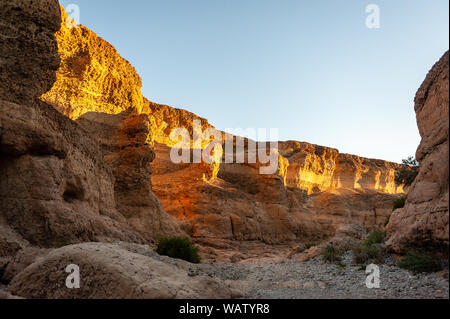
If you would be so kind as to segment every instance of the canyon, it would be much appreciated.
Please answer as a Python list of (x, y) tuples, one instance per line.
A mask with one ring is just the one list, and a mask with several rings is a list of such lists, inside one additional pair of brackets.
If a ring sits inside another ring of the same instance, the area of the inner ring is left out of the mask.
[[(341, 224), (360, 224), (368, 228), (382, 227), (390, 214), (393, 199), (404, 192), (402, 187), (394, 184), (395, 172), (400, 165), (380, 160), (372, 160), (348, 154), (340, 154), (338, 150), (301, 142), (291, 141), (278, 143), (278, 168), (274, 174), (262, 175), (257, 172), (262, 163), (248, 163), (249, 139), (245, 140), (245, 163), (225, 163), (224, 154), (221, 163), (173, 163), (170, 158), (170, 151), (177, 141), (170, 138), (171, 131), (180, 128), (186, 129), (192, 136), (194, 130), (193, 121), (200, 121), (202, 130), (213, 127), (207, 120), (189, 112), (148, 101), (141, 93), (141, 79), (132, 66), (107, 42), (85, 27), (73, 28), (71, 23), (67, 24), (69, 18), (63, 11), (61, 28), (56, 34), (61, 65), (56, 74), (57, 78), (51, 89), (40, 98), (83, 127), (95, 113), (104, 113), (117, 116), (134, 108), (136, 113), (148, 117), (149, 129), (144, 138), (153, 148), (154, 158), (151, 162), (151, 190), (159, 199), (165, 211), (175, 219), (186, 234), (205, 243), (210, 239), (216, 240), (257, 240), (273, 244), (299, 239), (308, 240), (332, 237)], [(105, 136), (91, 130), (92, 135), (102, 144)], [(238, 137), (229, 135), (235, 145)], [(129, 201), (133, 202), (133, 194), (129, 192)], [(205, 148), (208, 140), (198, 147)], [(186, 148), (193, 149), (192, 143)]]
[[(297, 141), (280, 141), (276, 150), (278, 164), (275, 174), (259, 174), (263, 163), (249, 161), (251, 142), (261, 147), (263, 143), (244, 139), (245, 162), (227, 163), (223, 154), (214, 154), (219, 161), (208, 163), (173, 163), (169, 153), (176, 143), (170, 136), (174, 129), (183, 128), (193, 135), (193, 121), (200, 121), (203, 130), (214, 127), (207, 120), (185, 110), (151, 102), (143, 96), (141, 79), (132, 65), (120, 56), (113, 46), (82, 25), (75, 27), (57, 0), (11, 0), (0, 4), (0, 23), (5, 26), (0, 39), (0, 280), (9, 284), (8, 290), (14, 295), (31, 298), (71, 298), (74, 294), (59, 286), (66, 274), (60, 271), (70, 261), (81, 264), (88, 286), (76, 292), (75, 298), (230, 298), (243, 296), (236, 284), (216, 277), (211, 278), (201, 266), (192, 277), (194, 265), (158, 255), (152, 250), (160, 238), (167, 236), (185, 236), (199, 245), (202, 259), (207, 262), (231, 262), (284, 255), (300, 244), (314, 243), (317, 247), (328, 241), (345, 238), (362, 239), (371, 229), (388, 230), (388, 246), (394, 253), (403, 253), (408, 246), (430, 245), (448, 251), (448, 52), (433, 68), (416, 96), (416, 110), (422, 141), (416, 154), (422, 169), (410, 189), (395, 184), (395, 174), (402, 166), (396, 163), (341, 153), (336, 149)], [(405, 208), (392, 212), (393, 201), (407, 194)], [(239, 137), (228, 134), (235, 147)], [(185, 146), (192, 153), (194, 146), (190, 144)], [(52, 283), (43, 283), (44, 278), (50, 278)], [(207, 139), (199, 148), (207, 147)]]

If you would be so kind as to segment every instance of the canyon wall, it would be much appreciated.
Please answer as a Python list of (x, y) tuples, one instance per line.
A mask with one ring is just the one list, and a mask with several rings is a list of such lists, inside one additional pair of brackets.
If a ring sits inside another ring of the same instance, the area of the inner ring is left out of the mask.
[[(0, 103), (0, 222), (0, 246), (10, 246), (20, 248), (29, 245), (45, 247), (58, 247), (62, 245), (90, 241), (109, 241), (124, 240), (140, 243), (153, 241), (165, 234), (170, 235), (181, 233), (174, 221), (162, 209), (159, 201), (152, 193), (150, 184), (137, 179), (132, 174), (142, 175), (141, 179), (150, 179), (150, 173), (139, 165), (147, 166), (153, 158), (153, 152), (144, 140), (139, 139), (124, 148), (117, 146), (111, 148), (106, 157), (104, 151), (86, 130), (38, 98), (53, 86), (60, 59), (57, 50), (58, 46), (54, 34), (61, 26), (60, 10), (58, 1), (47, 1), (15, 0), (1, 3), (0, 23), (4, 26), (0, 40), (1, 62)], [(146, 134), (146, 119), (140, 117), (136, 120), (131, 114), (115, 114), (114, 125), (108, 127), (109, 138), (142, 131)], [(138, 206), (132, 214), (125, 200), (130, 189), (139, 189), (135, 198), (146, 196), (145, 203), (136, 200)], [(121, 159), (112, 163), (110, 158), (115, 156)], [(2, 257), (14, 252), (5, 251)]]
[(448, 255), (449, 235), (449, 144), (448, 136), (449, 132), (449, 55), (448, 50), (432, 68), (417, 93), (415, 99), (415, 110), (420, 134), (422, 139), (416, 153), (416, 158), (420, 163), (420, 170), (408, 194), (405, 206), (392, 214), (387, 228), (389, 237), (387, 244), (390, 249), (397, 252), (404, 252), (412, 247), (421, 247), (438, 250)]
[(286, 175), (286, 185), (290, 187), (295, 187), (305, 190), (310, 194), (315, 192), (334, 191), (341, 189), (351, 189), (374, 190), (389, 194), (395, 194), (404, 192), (403, 186), (395, 184), (395, 172), (400, 168), (399, 164), (394, 163), (381, 160), (369, 159), (353, 155), (340, 153), (335, 149), (311, 144), (303, 142), (289, 141), (289, 142), (279, 142), (279, 153), (288, 160), (288, 165)]

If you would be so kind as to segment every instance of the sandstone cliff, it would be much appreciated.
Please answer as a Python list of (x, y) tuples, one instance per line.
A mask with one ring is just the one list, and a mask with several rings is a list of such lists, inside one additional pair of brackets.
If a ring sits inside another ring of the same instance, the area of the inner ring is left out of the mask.
[(412, 247), (423, 247), (437, 249), (448, 255), (449, 235), (449, 144), (448, 138), (449, 130), (449, 55), (448, 50), (443, 56), (432, 68), (417, 93), (415, 99), (415, 108), (419, 130), (422, 139), (416, 153), (416, 158), (420, 163), (420, 170), (408, 194), (406, 203), (404, 208), (396, 210), (392, 215), (388, 227), (389, 239), (387, 243), (389, 248), (397, 252), (403, 252)]

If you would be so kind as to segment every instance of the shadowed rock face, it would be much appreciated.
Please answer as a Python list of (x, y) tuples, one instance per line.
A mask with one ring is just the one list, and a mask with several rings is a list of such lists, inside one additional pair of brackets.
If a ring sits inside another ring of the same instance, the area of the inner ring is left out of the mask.
[(59, 19), (60, 13), (57, 0), (44, 0), (40, 1), (26, 0), (9, 0), (0, 2), (0, 98), (7, 101), (20, 102), (34, 98), (49, 90), (55, 81), (55, 72), (58, 68), (60, 60), (57, 51), (57, 44), (53, 33), (60, 29)]
[(392, 215), (388, 227), (389, 239), (387, 243), (390, 249), (397, 252), (402, 252), (411, 247), (420, 246), (437, 249), (448, 255), (449, 233), (449, 163), (448, 159), (449, 144), (448, 140), (449, 128), (449, 55), (448, 50), (443, 56), (432, 68), (416, 94), (415, 103), (415, 108), (419, 130), (422, 139), (415, 156), (420, 163), (420, 171), (411, 188), (404, 208), (396, 210)]
[(174, 236), (183, 234), (172, 218), (163, 209), (159, 200), (152, 192), (151, 175), (151, 163), (155, 157), (152, 138), (151, 126), (147, 115), (138, 113), (134, 108), (115, 115), (111, 115), (103, 113), (87, 113), (78, 119), (77, 123), (97, 139), (103, 150), (105, 163), (112, 171), (114, 178), (114, 193), (118, 212), (127, 219), (128, 223), (140, 232), (148, 240), (157, 239), (161, 237), (170, 235)]

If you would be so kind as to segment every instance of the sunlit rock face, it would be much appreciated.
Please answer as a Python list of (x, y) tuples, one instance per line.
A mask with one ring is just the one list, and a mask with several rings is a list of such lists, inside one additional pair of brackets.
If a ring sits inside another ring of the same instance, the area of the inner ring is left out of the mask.
[[(200, 121), (201, 131), (212, 127), (207, 120), (187, 111), (151, 102), (141, 96), (141, 82), (138, 74), (108, 43), (84, 27), (70, 29), (65, 25), (66, 15), (63, 14), (61, 30), (56, 33), (62, 64), (57, 73), (57, 81), (51, 90), (42, 96), (43, 100), (53, 104), (60, 112), (81, 123), (96, 122), (101, 118), (88, 112), (100, 112), (119, 115), (131, 108), (135, 109), (137, 116), (146, 115), (148, 128), (147, 139), (153, 143), (155, 158), (152, 162), (152, 190), (160, 200), (164, 209), (177, 220), (183, 231), (195, 238), (215, 238), (245, 240), (261, 240), (271, 243), (307, 238), (323, 238), (333, 236), (339, 225), (357, 223), (369, 228), (383, 227), (390, 213), (393, 199), (404, 191), (394, 183), (395, 170), (399, 168), (398, 164), (339, 153), (336, 149), (296, 141), (280, 142), (277, 150), (278, 166), (274, 174), (264, 175), (260, 174), (261, 163), (204, 163), (173, 163), (170, 157), (171, 148), (177, 143), (169, 136), (175, 128), (185, 128), (192, 138), (194, 131), (194, 121)], [(93, 130), (91, 134), (103, 145), (107, 138)], [(140, 196), (135, 197), (137, 202), (133, 205), (133, 195), (129, 193), (128, 206), (137, 208)], [(185, 148), (205, 147), (208, 141), (204, 141), (198, 146), (189, 141)], [(139, 180), (137, 170), (132, 168)], [(147, 179), (150, 174), (142, 173)], [(101, 123), (107, 119), (102, 117)]]
[(448, 50), (443, 56), (432, 68), (416, 94), (415, 103), (415, 108), (419, 130), (422, 139), (415, 156), (420, 163), (420, 171), (411, 188), (404, 208), (396, 210), (392, 215), (388, 227), (388, 247), (397, 252), (404, 252), (410, 247), (422, 246), (428, 248), (437, 249), (448, 255), (449, 233), (449, 145), (448, 139), (449, 129), (449, 55)]
[(286, 179), (286, 185), (290, 187), (295, 187), (305, 190), (310, 194), (317, 192), (330, 191), (335, 191), (341, 189), (351, 189), (374, 190), (390, 194), (403, 193), (403, 187), (395, 185), (395, 172), (400, 168), (399, 164), (389, 162), (381, 160), (374, 160), (347, 154), (342, 154), (336, 149), (315, 145), (303, 142), (290, 141), (288, 142), (279, 142), (279, 148), (280, 154), (288, 160), (288, 165)]
[(61, 66), (56, 75), (57, 79), (51, 90), (42, 96), (42, 100), (54, 106), (61, 112), (71, 118), (76, 119), (86, 112), (100, 112), (112, 114), (119, 113), (131, 107), (142, 109), (143, 103), (143, 97), (141, 91), (141, 79), (133, 67), (117, 53), (114, 47), (83, 26), (73, 27), (73, 23), (61, 7), (60, 30), (55, 34), (58, 45), (58, 52), (61, 59)]

